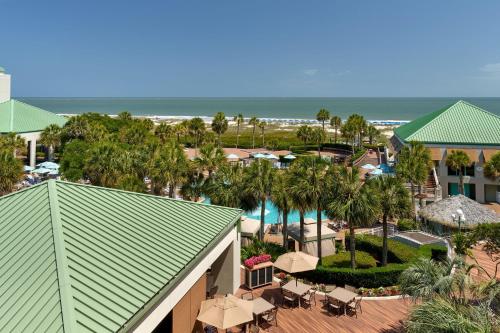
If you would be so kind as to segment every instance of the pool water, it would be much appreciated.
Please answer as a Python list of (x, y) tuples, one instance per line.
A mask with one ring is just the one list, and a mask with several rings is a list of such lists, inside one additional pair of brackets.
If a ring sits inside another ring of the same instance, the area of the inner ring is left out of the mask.
[[(276, 206), (270, 201), (266, 201), (265, 216), (264, 220), (266, 224), (273, 224), (282, 223), (283, 219), (282, 214), (278, 214), (278, 210)], [(260, 220), (261, 205), (253, 211), (247, 211), (244, 215), (252, 219)], [(294, 210), (289, 212), (288, 217), (288, 223), (299, 222), (300, 216), (298, 211)], [(305, 218), (310, 218), (316, 221), (316, 211), (310, 211), (305, 214)], [(206, 204), (210, 204), (210, 199), (206, 198), (203, 202)], [(322, 212), (322, 219), (327, 219), (326, 213)]]

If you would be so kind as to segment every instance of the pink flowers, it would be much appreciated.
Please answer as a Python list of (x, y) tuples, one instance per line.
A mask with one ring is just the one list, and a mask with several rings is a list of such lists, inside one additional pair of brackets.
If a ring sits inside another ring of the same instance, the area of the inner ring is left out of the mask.
[(267, 254), (261, 254), (263, 255), (254, 256), (249, 258), (244, 261), (244, 265), (248, 268), (252, 269), (255, 265), (262, 263), (267, 262), (271, 260), (271, 256)]

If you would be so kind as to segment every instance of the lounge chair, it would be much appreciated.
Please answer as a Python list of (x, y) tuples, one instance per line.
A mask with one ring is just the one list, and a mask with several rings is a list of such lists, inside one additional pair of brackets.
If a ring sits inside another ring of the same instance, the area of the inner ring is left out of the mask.
[(347, 307), (348, 311), (353, 312), (355, 312), (354, 313), (357, 319), (357, 310), (359, 309), (362, 314), (361, 304), (362, 298), (361, 296), (359, 299), (356, 299), (352, 302), (347, 305)]
[(283, 299), (283, 305), (287, 304), (285, 303), (290, 303), (292, 307), (296, 304), (294, 303), (298, 303), (299, 299), (298, 296), (292, 293), (282, 289)]
[(261, 318), (269, 324), (272, 325), (273, 321), (275, 324), (275, 326), (278, 326), (277, 321), (277, 313), (278, 309), (276, 308), (275, 308), (271, 310), (262, 315)]
[(314, 305), (316, 305), (316, 301), (315, 297), (316, 291), (312, 290), (306, 294), (302, 296), (302, 304), (308, 306), (311, 310), (312, 308), (312, 304), (314, 301)]

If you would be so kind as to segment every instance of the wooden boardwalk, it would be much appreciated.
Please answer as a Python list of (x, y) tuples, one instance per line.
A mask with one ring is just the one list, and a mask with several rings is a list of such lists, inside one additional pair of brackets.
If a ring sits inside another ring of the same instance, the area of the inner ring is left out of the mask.
[[(476, 281), (484, 281), (488, 279), (488, 275), (497, 279), (500, 279), (500, 275), (498, 271), (495, 277), (495, 270), (496, 263), (490, 259), (486, 252), (482, 250), (482, 245), (478, 245), (472, 249), (472, 253), (478, 264), (485, 270), (488, 274), (487, 274), (483, 271), (476, 269), (472, 269), (471, 274)], [(475, 264), (475, 260), (469, 257), (468, 256), (467, 262), (471, 264)], [(498, 254), (495, 256), (498, 257)]]
[[(377, 332), (383, 332), (390, 333), (403, 332), (402, 322), (407, 316), (412, 304), (409, 300), (386, 300), (372, 301), (366, 300), (362, 301), (362, 313), (358, 313), (358, 317), (351, 315), (336, 316), (328, 313), (321, 302), (323, 296), (316, 296), (316, 305), (313, 304), (312, 308), (284, 308), (279, 305), (278, 316), (278, 327), (264, 324), (260, 325), (261, 331), (267, 332), (282, 333), (288, 332), (292, 333), (307, 332), (321, 333), (342, 332), (360, 332), (364, 333)], [(253, 290), (254, 297), (262, 297), (267, 300), (275, 299), (279, 303), (281, 299), (280, 287), (276, 284), (266, 287)], [(237, 294), (237, 296), (249, 290), (241, 287)]]

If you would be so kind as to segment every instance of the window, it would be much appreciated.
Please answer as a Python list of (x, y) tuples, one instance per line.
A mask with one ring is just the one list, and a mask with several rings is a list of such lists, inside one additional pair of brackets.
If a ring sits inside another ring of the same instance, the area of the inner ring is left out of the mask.
[[(469, 166), (465, 167), (463, 171), (463, 175), (466, 176), (474, 177), (475, 175), (475, 163), (473, 163)], [(448, 168), (448, 176), (457, 176), (459, 175), (458, 171), (455, 170), (449, 167)]]

